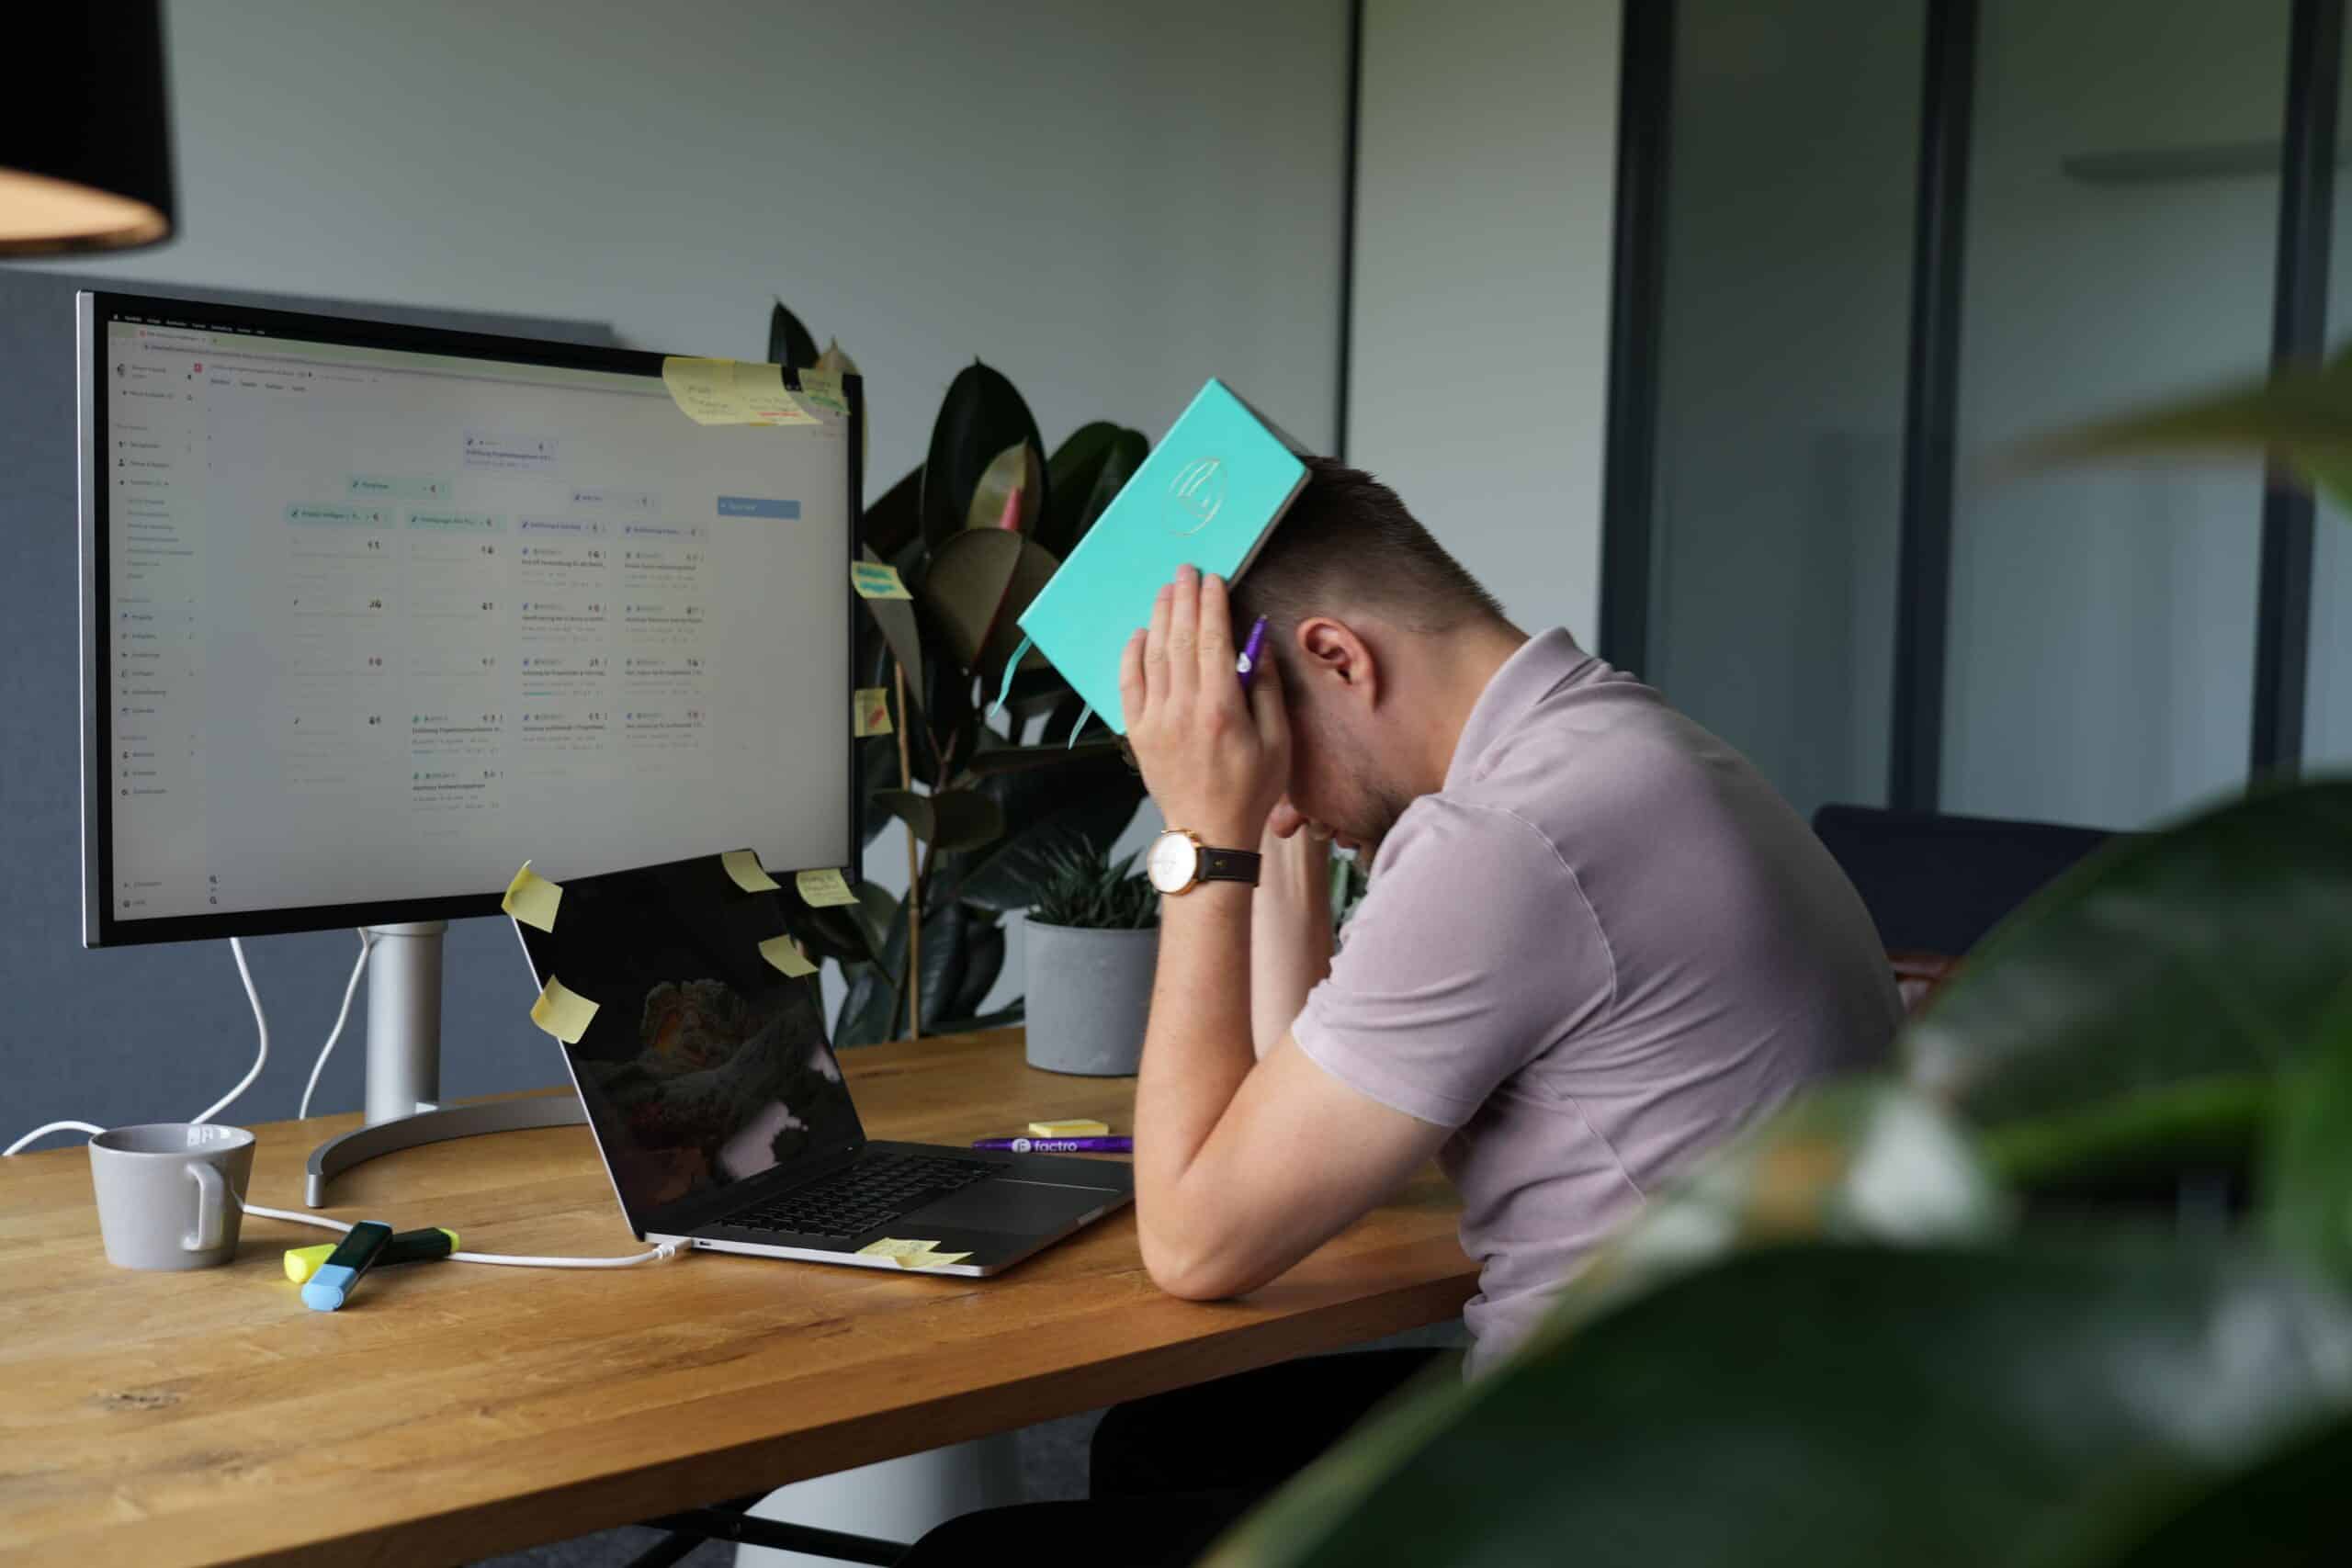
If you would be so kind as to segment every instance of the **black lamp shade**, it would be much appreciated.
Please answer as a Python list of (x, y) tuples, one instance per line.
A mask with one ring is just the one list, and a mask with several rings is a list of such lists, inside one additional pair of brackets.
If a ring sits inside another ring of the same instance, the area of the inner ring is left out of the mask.
[(118, 249), (152, 243), (171, 235), (175, 213), (160, 0), (31, 0), (6, 24), (24, 84), (0, 96), (0, 257)]

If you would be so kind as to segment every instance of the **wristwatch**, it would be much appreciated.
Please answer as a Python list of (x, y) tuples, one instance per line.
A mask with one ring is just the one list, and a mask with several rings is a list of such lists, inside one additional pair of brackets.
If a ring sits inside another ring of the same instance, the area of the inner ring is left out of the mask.
[(1153, 886), (1164, 895), (1182, 895), (1205, 881), (1230, 881), (1255, 886), (1260, 877), (1261, 855), (1254, 852), (1205, 847), (1195, 834), (1184, 829), (1170, 829), (1156, 838), (1145, 859), (1148, 876)]

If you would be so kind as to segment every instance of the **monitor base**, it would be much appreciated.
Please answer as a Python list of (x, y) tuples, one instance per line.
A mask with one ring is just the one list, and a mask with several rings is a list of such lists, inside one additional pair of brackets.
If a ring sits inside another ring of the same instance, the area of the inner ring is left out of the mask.
[(576, 1092), (534, 1096), (422, 1111), (401, 1119), (367, 1125), (318, 1145), (310, 1155), (306, 1172), (305, 1203), (311, 1208), (325, 1207), (327, 1184), (344, 1171), (379, 1156), (437, 1142), (491, 1133), (585, 1124), (584, 1109)]

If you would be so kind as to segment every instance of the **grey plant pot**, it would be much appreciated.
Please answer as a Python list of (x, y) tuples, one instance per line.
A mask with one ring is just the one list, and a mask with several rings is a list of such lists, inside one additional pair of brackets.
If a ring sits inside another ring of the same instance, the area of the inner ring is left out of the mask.
[(1048, 925), (1030, 919), (1026, 927), (1026, 1056), (1031, 1066), (1054, 1072), (1091, 1076), (1130, 1076), (1138, 1069), (1157, 958), (1159, 930), (1102, 930)]

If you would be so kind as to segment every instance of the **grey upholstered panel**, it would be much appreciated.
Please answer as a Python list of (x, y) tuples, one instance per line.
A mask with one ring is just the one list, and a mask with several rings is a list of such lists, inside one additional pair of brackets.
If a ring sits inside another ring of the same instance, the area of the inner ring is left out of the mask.
[[(191, 1117), (232, 1085), (251, 1062), (254, 1030), (224, 942), (90, 951), (80, 947), (73, 292), (90, 286), (599, 344), (614, 343), (610, 328), (592, 323), (108, 282), (0, 266), (0, 1146), (37, 1122), (67, 1116), (107, 1125)], [(443, 1092), (452, 1096), (550, 1083), (563, 1076), (552, 1045), (524, 1017), (531, 994), (519, 953), (503, 921), (474, 919), (453, 928), (447, 955)], [(246, 946), (273, 1024), (272, 1062), (227, 1121), (249, 1122), (293, 1115), (315, 1049), (330, 1022), (357, 941), (347, 931), (254, 939)], [(318, 1109), (355, 1109), (361, 1100), (361, 1029), (354, 1024), (321, 1085)], [(255, 1200), (295, 1204), (301, 1194), (292, 1190)]]

